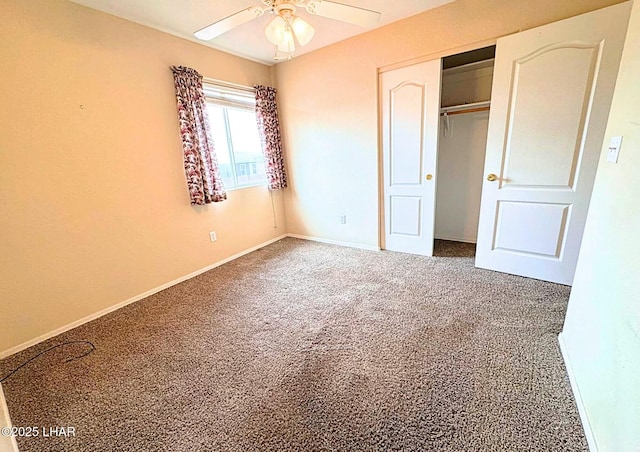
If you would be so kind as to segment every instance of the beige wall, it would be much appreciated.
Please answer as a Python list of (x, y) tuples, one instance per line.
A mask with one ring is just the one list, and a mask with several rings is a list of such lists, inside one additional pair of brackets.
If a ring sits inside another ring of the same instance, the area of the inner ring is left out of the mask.
[[(282, 194), (274, 195), (278, 228), (274, 228), (271, 201), (265, 187), (231, 191), (227, 202), (205, 207), (190, 207), (182, 162), (171, 65), (188, 65), (206, 76), (246, 85), (271, 83), (270, 67), (232, 56), (62, 0), (3, 0), (0, 4), (0, 83), (1, 89), (0, 134), (0, 353), (20, 344), (285, 233)], [(207, 232), (216, 230), (219, 241), (211, 244)]]
[[(377, 116), (377, 69), (395, 63), (471, 45), (617, 3), (619, 0), (544, 1), (516, 0), (459, 0), (452, 3), (278, 65), (275, 69), (291, 186), (285, 196), (288, 230), (292, 233), (371, 246), (378, 246), (378, 147)], [(347, 225), (341, 225), (338, 220), (341, 214), (347, 214)]]
[[(638, 85), (640, 70), (640, 2), (635, 1), (633, 7), (611, 110), (592, 197), (581, 250), (562, 336), (565, 346), (565, 352), (572, 369), (597, 446), (599, 451), (640, 451), (640, 297), (639, 292), (640, 260), (640, 140), (640, 92)], [(612, 136), (624, 136), (618, 164), (606, 162), (607, 149)]]

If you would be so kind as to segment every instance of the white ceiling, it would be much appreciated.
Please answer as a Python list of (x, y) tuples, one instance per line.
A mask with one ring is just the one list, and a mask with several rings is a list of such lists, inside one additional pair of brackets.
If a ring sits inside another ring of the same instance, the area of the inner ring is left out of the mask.
[[(264, 34), (264, 29), (273, 16), (268, 14), (244, 24), (208, 42), (198, 40), (193, 36), (194, 32), (210, 24), (251, 6), (264, 6), (261, 0), (93, 0), (69, 0), (76, 3), (206, 45), (221, 50), (268, 64), (273, 64), (274, 47), (268, 42)], [(339, 0), (340, 3), (381, 12), (379, 27), (453, 1), (455, 0)], [(302, 7), (296, 12), (317, 30), (313, 40), (305, 46), (296, 48), (296, 55), (300, 55), (365, 32), (369, 30), (361, 27), (309, 14)]]

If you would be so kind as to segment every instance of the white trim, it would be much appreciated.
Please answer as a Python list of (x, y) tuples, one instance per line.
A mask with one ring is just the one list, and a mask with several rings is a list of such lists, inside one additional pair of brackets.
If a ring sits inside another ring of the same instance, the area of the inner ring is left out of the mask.
[(578, 410), (590, 452), (598, 452), (598, 449), (594, 434), (590, 424), (584, 403), (581, 396), (580, 392), (570, 361), (567, 348), (563, 338), (563, 334), (561, 332), (558, 336), (558, 340), (561, 352), (569, 378), (572, 390)]
[(116, 304), (47, 333), (4, 351), (0, 352), (0, 360), (46, 340), (86, 323), (96, 319), (123, 307), (152, 295), (177, 284), (192, 278), (212, 269), (236, 259), (288, 236), (285, 234), (230, 256), (222, 260), (152, 289)]
[[(11, 428), (12, 424), (10, 418), (8, 409), (2, 388), (2, 386), (0, 383), (0, 430), (6, 427)], [(0, 452), (19, 452), (16, 440), (14, 436), (8, 436), (0, 435)]]
[(339, 241), (310, 236), (288, 233), (287, 236), (289, 237), (311, 241), (319, 242), (341, 246), (353, 248), (363, 249), (367, 250), (380, 251), (380, 248), (377, 246), (365, 245), (356, 243)]

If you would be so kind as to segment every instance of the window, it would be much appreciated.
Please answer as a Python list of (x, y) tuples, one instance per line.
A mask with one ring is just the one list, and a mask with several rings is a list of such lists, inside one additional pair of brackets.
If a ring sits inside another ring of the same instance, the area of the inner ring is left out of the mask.
[(210, 124), (215, 146), (221, 176), (227, 189), (258, 185), (267, 183), (264, 158), (260, 141), (255, 112), (255, 98), (253, 92), (204, 82), (203, 87), (207, 102)]

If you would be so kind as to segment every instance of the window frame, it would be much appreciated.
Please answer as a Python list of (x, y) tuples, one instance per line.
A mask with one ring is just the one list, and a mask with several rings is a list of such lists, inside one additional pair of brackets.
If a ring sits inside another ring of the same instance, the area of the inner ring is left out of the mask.
[[(228, 112), (229, 109), (249, 111), (255, 114), (256, 110), (255, 89), (252, 88), (204, 78), (203, 81), (203, 89), (206, 103), (222, 109), (227, 145), (232, 172), (234, 187), (229, 187), (225, 186), (225, 191), (230, 191), (260, 186), (268, 186), (268, 179), (266, 173), (266, 164), (264, 172), (264, 180), (240, 185), (238, 181), (238, 174), (236, 164), (236, 159)], [(264, 157), (262, 146), (260, 143), (259, 153)], [(256, 128), (259, 137), (261, 135), (256, 122)]]

